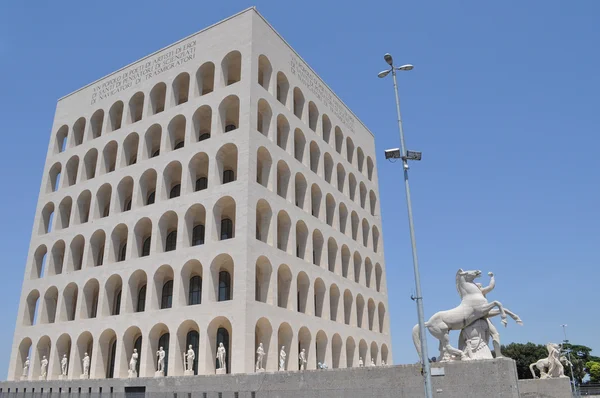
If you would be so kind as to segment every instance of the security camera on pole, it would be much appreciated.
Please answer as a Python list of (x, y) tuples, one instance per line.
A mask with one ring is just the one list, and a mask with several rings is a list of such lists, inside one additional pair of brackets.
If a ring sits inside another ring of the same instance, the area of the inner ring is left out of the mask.
[(390, 68), (379, 73), (378, 77), (383, 78), (392, 73), (396, 104), (401, 147), (387, 150), (385, 152), (386, 159), (402, 159), (408, 213), (409, 227), (412, 246), (412, 253), (416, 293), (416, 297), (412, 297), (417, 303), (418, 321), (420, 331), (422, 372), (424, 379), (425, 394), (426, 398), (432, 398), (432, 393), (431, 376), (426, 337), (426, 329), (424, 325), (424, 319), (423, 300), (421, 289), (419, 269), (413, 221), (411, 200), (408, 177), (408, 171), (409, 169), (408, 160), (421, 160), (422, 152), (406, 151), (405, 146), (396, 75), (396, 71), (409, 71), (413, 69), (413, 65), (408, 64), (398, 67), (393, 66), (393, 57), (388, 53), (383, 56)]

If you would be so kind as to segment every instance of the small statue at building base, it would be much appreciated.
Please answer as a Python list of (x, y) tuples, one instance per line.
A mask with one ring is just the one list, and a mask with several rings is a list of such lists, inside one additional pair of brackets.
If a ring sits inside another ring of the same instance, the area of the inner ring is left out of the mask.
[(264, 372), (265, 370), (263, 367), (263, 359), (265, 355), (265, 352), (262, 343), (259, 343), (259, 346), (256, 353), (257, 355), (257, 359), (255, 367), (255, 371), (258, 372)]
[(560, 345), (552, 343), (548, 343), (546, 347), (548, 351), (548, 357), (541, 359), (536, 362), (529, 365), (529, 367), (534, 379), (538, 379), (538, 377), (535, 372), (534, 367), (535, 367), (540, 371), (540, 375), (539, 379), (555, 378), (565, 378), (564, 371), (564, 366), (561, 364), (571, 365), (570, 361), (564, 356), (560, 355), (561, 347)]
[(279, 358), (279, 371), (285, 371), (286, 369), (285, 370), (286, 357), (287, 355), (285, 351), (285, 346), (282, 346), (280, 351)]
[(138, 377), (137, 368), (137, 364), (139, 356), (139, 355), (136, 348), (134, 348), (133, 351), (132, 355), (130, 359), (128, 371), (128, 377), (130, 378), (134, 378)]
[(307, 360), (306, 356), (306, 352), (305, 349), (302, 349), (300, 353), (298, 358), (299, 360), (299, 370), (302, 371), (306, 369)]
[(28, 376), (30, 363), (29, 357), (26, 357), (26, 360), (25, 360), (21, 377), (21, 381), (28, 380)]
[(65, 354), (63, 354), (63, 358), (61, 360), (61, 373), (58, 377), (59, 380), (63, 380), (67, 378), (68, 366), (68, 362), (67, 355)]
[(364, 367), (364, 363), (362, 357), (359, 357), (358, 366), (359, 367)]
[(166, 352), (164, 350), (162, 346), (159, 349), (156, 354), (157, 360), (157, 370), (155, 373), (155, 377), (164, 377), (165, 375), (164, 369)]
[(187, 353), (185, 352), (183, 353), (184, 363), (184, 375), (187, 376), (194, 375), (194, 369), (195, 353), (192, 345), (189, 345)]
[(222, 342), (221, 342), (218, 347), (216, 357), (218, 361), (218, 366), (216, 370), (216, 374), (225, 374), (227, 373), (226, 362), (226, 350)]
[(43, 360), (42, 358), (40, 365), (41, 366), (39, 380), (46, 380), (47, 375), (47, 371), (48, 361), (46, 357), (47, 356), (43, 356)]
[(89, 378), (90, 358), (87, 352), (85, 352), (84, 357), (82, 361), (83, 368), (83, 372), (80, 376), (80, 379), (89, 379)]

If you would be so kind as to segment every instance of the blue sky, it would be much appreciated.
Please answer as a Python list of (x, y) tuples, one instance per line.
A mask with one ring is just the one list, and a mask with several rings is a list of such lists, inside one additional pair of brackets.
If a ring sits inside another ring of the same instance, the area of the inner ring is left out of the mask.
[[(512, 323), (501, 331), (503, 343), (532, 341), (538, 343), (562, 340), (561, 323), (567, 323), (571, 341), (589, 346), (600, 356), (598, 286), (600, 278), (600, 185), (597, 149), (600, 145), (598, 123), (600, 75), (596, 70), (600, 60), (600, 2), (536, 0), (523, 2), (437, 1), (381, 1), (367, 6), (308, 0), (300, 2), (266, 1), (41, 2), (28, 6), (23, 2), (3, 2), (0, 6), (0, 74), (3, 86), (0, 104), (3, 148), (0, 167), (4, 189), (0, 201), (2, 211), (0, 235), (2, 309), (1, 318), (6, 327), (0, 329), (0, 379), (6, 375), (29, 240), (56, 101), (60, 97), (158, 49), (241, 10), (254, 5), (375, 134), (379, 155), (387, 148), (399, 146), (391, 79), (378, 80), (377, 73), (386, 67), (382, 54), (390, 51), (399, 63), (413, 63), (416, 69), (398, 76), (407, 147), (423, 151), (423, 160), (411, 167), (411, 183), (426, 316), (458, 304), (453, 278), (458, 267), (496, 272), (498, 284), (490, 296), (519, 314), (526, 324), (522, 328)], [(414, 289), (409, 239), (400, 164), (389, 163), (380, 157), (378, 164), (394, 358), (397, 364), (417, 361), (410, 335), (417, 316), (410, 296)], [(437, 345), (430, 339), (430, 356), (437, 355)]]

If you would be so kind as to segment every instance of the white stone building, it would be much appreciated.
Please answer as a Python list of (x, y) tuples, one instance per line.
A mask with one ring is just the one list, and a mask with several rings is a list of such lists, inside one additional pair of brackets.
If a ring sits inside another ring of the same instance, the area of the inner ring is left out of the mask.
[(374, 139), (372, 134), (271, 27), (253, 7), (148, 56), (58, 100), (35, 217), (7, 379), (20, 380), (27, 355), (31, 363), (26, 380), (39, 380), (42, 356), (49, 358), (48, 380), (57, 379), (61, 372), (60, 360), (65, 353), (69, 359), (67, 379), (80, 379), (85, 352), (91, 356), (90, 378), (127, 378), (129, 360), (135, 346), (140, 354), (138, 374), (142, 377), (154, 376), (159, 345), (168, 352), (167, 376), (183, 375), (183, 352), (190, 343), (196, 351), (195, 374), (214, 374), (217, 342), (226, 343), (228, 373), (254, 372), (256, 346), (262, 341), (267, 353), (264, 365), (267, 371), (277, 371), (280, 347), (285, 346), (288, 370), (298, 370), (298, 350), (306, 349), (309, 369), (324, 361), (331, 368), (356, 367), (361, 356), (366, 364), (392, 361)]

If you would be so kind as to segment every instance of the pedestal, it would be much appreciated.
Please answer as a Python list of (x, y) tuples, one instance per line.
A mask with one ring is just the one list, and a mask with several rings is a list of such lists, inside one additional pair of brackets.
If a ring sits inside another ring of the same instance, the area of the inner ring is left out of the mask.
[(218, 375), (222, 375), (226, 374), (226, 369), (222, 368), (218, 369), (216, 369), (216, 374)]
[(265, 369), (260, 368), (262, 369), (257, 369), (256, 372), (257, 373), (265, 372)]
[(67, 376), (65, 375), (59, 375), (58, 378), (58, 380), (66, 380), (67, 378)]
[(156, 371), (154, 377), (164, 377), (164, 371), (160, 370), (162, 371)]
[(134, 371), (130, 370), (128, 372), (128, 378), (136, 378), (138, 377), (137, 372), (138, 371), (132, 370)]
[(194, 375), (194, 371), (192, 370), (185, 370), (184, 372), (184, 376), (192, 376)]
[(46, 376), (39, 376), (39, 380), (43, 381), (46, 380)]
[(29, 379), (29, 377), (27, 376), (21, 376), (20, 381), (28, 381)]
[(89, 375), (85, 374), (81, 374), (83, 375), (80, 375), (80, 379), (89, 379)]

